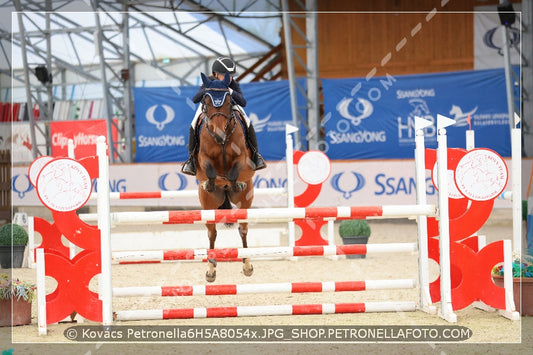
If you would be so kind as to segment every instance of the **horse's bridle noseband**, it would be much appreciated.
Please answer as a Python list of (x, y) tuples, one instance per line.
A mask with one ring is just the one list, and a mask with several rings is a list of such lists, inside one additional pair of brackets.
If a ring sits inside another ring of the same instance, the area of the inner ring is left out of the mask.
[[(205, 98), (206, 97), (205, 93), (201, 101), (202, 105), (203, 118), (207, 132), (213, 137), (217, 144), (221, 145), (224, 149), (227, 142), (230, 137), (234, 132), (236, 128), (236, 121), (233, 126), (231, 132), (228, 133), (229, 126), (233, 120), (235, 122), (235, 115), (233, 111), (230, 106), (230, 114), (228, 115), (222, 112), (216, 111), (208, 117), (207, 112), (207, 105)], [(222, 137), (209, 129), (209, 123), (211, 119), (218, 115), (224, 116), (227, 120), (226, 124), (224, 128), (224, 136)], [(229, 92), (229, 89), (210, 88), (205, 91), (225, 91)], [(227, 105), (231, 105), (231, 97)], [(212, 103), (211, 106), (216, 107)], [(226, 104), (224, 103), (221, 107)]]

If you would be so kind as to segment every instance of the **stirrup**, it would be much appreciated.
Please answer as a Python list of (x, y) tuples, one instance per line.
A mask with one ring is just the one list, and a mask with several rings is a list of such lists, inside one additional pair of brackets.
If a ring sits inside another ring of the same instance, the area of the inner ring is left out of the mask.
[(183, 165), (181, 171), (185, 174), (195, 176), (196, 174), (196, 167), (193, 161), (191, 156)]

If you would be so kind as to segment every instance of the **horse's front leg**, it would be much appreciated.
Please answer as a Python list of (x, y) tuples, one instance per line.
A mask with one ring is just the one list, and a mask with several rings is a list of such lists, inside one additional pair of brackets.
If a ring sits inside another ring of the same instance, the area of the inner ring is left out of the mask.
[(225, 177), (229, 180), (231, 184), (231, 191), (235, 193), (238, 193), (243, 191), (246, 189), (247, 185), (245, 182), (237, 181), (241, 170), (238, 162), (237, 161), (227, 173)]
[(208, 179), (208, 180), (201, 183), (201, 186), (203, 190), (209, 193), (210, 193), (214, 192), (215, 188), (215, 180), (217, 175), (216, 170), (209, 160), (205, 165), (205, 172)]
[[(239, 232), (242, 242), (243, 248), (247, 248), (247, 239), (248, 227), (248, 223), (240, 223), (239, 226)], [(251, 276), (253, 273), (253, 266), (250, 261), (249, 258), (243, 258), (243, 272), (245, 276)]]
[[(213, 257), (209, 257), (208, 255), (208, 271), (206, 271), (206, 281), (211, 282), (215, 281), (216, 277), (216, 270), (217, 262), (215, 258)], [(208, 230), (209, 244), (209, 249), (212, 250), (215, 248), (215, 243), (217, 235), (216, 224), (206, 224), (207, 230)]]

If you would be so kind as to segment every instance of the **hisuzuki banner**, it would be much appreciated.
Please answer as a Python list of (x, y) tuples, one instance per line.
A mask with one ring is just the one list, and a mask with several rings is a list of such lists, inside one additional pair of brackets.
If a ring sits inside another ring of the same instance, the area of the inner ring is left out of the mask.
[(504, 69), (489, 69), (491, 70), (467, 71), (419, 75), (375, 77), (376, 78), (322, 79), (326, 122), (325, 127), (326, 152), (330, 159), (383, 159), (412, 158), (415, 145), (414, 117), (419, 116), (434, 123), (425, 129), (425, 140), (427, 148), (436, 148), (437, 133), (436, 128), (437, 113), (458, 121), (456, 124), (447, 128), (448, 146), (465, 148), (466, 144), (465, 132), (470, 128), (475, 131), (476, 146), (490, 148), (505, 157), (510, 157), (510, 133), (505, 86)]
[[(188, 156), (187, 146), (188, 142), (189, 128), (198, 104), (194, 104), (191, 99), (196, 94), (198, 87), (164, 87), (134, 88), (134, 92), (136, 119), (136, 162), (181, 162), (186, 160)], [(241, 88), (247, 101), (245, 110), (253, 124), (257, 135), (259, 149), (265, 160), (281, 160), (285, 158), (285, 124), (292, 124), (289, 87), (288, 80), (267, 82), (242, 84)], [(299, 100), (299, 107), (305, 106), (301, 96)], [(299, 80), (299, 85), (305, 88), (305, 81)], [(299, 128), (305, 138), (305, 132), (303, 125)], [(301, 116), (305, 117), (304, 111)]]

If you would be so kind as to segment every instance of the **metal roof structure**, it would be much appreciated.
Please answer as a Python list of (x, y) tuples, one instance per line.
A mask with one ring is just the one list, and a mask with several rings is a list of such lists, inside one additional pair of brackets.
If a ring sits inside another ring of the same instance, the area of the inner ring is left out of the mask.
[[(132, 101), (131, 87), (141, 82), (145, 85), (198, 85), (198, 72), (209, 72), (213, 59), (222, 55), (235, 57), (239, 72), (252, 74), (243, 80), (257, 80), (253, 75), (260, 75), (263, 80), (278, 78), (281, 70), (280, 56), (257, 66), (258, 60), (268, 53), (280, 47), (282, 14), (281, 1), (237, 0), (231, 2), (219, 0), (151, 0), (137, 1), (79, 0), (75, 1), (59, 0), (5, 0), (0, 2), (1, 16), (12, 15), (7, 21), (1, 21), (0, 34), (0, 86), (2, 97), (23, 97), (30, 107), (37, 102), (41, 111), (41, 119), (51, 120), (54, 102), (70, 98), (68, 94), (73, 85), (82, 85), (85, 97), (96, 91), (104, 99), (109, 132), (114, 122), (109, 118), (119, 118), (116, 127), (128, 141), (125, 151), (115, 151), (119, 161), (132, 162), (132, 120), (131, 105), (124, 104)], [(44, 154), (34, 145), (34, 157)], [(46, 132), (36, 132), (33, 124), (32, 133), (46, 136)]]

